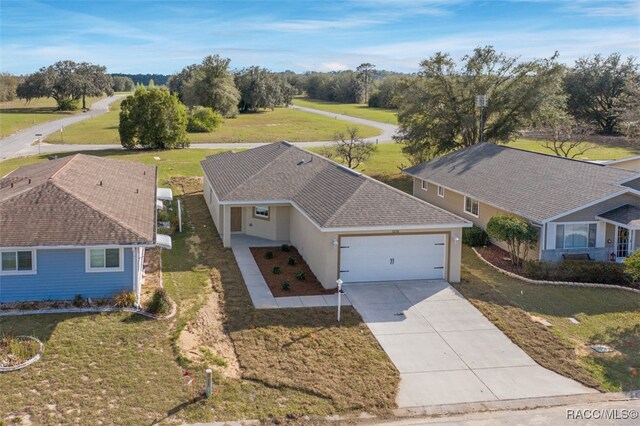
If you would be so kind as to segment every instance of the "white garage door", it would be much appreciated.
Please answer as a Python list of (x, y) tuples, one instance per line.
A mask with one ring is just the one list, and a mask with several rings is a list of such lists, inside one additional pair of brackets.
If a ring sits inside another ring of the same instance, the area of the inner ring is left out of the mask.
[(445, 275), (445, 268), (446, 238), (445, 234), (418, 234), (416, 235), (396, 235), (374, 236), (342, 237), (340, 243), (340, 278), (345, 282), (383, 281), (398, 280), (431, 279), (443, 279)]

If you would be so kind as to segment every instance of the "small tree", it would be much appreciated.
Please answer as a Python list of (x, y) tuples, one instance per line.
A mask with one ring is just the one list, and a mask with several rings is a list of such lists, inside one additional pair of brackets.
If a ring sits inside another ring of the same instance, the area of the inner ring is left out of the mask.
[(504, 216), (498, 215), (492, 217), (487, 224), (487, 232), (490, 237), (505, 242), (509, 249), (512, 265), (520, 266), (523, 260), (527, 257), (529, 249), (534, 247), (538, 240), (538, 230), (530, 224), (522, 220), (512, 216)]
[(569, 122), (556, 124), (552, 129), (551, 139), (544, 142), (542, 146), (546, 149), (552, 151), (555, 155), (573, 159), (584, 154), (590, 150), (595, 149), (596, 146), (585, 141), (586, 137), (592, 134), (592, 128), (586, 124), (574, 121), (567, 121)]
[(335, 156), (342, 160), (348, 167), (353, 169), (358, 167), (363, 162), (367, 161), (376, 149), (375, 145), (364, 140), (363, 138), (359, 137), (359, 129), (354, 126), (352, 127), (347, 127), (346, 132), (338, 132), (335, 136), (336, 141), (335, 150)]
[(624, 261), (625, 268), (625, 272), (630, 275), (634, 282), (640, 280), (640, 250), (636, 250), (628, 257)]
[(166, 89), (156, 88), (138, 88), (133, 95), (128, 97), (122, 102), (120, 115), (119, 132), (122, 146), (129, 150), (139, 146), (144, 148), (163, 149), (189, 146), (186, 133), (187, 121), (186, 107), (179, 101), (175, 95), (171, 95)]
[(187, 128), (188, 132), (210, 132), (219, 127), (222, 122), (222, 116), (216, 112), (211, 108), (196, 106), (189, 111)]

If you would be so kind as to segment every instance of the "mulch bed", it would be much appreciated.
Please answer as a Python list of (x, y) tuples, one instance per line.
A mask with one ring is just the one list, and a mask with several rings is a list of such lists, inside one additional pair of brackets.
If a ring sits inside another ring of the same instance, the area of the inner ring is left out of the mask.
[(489, 246), (477, 248), (476, 249), (485, 260), (502, 269), (519, 275), (524, 276), (523, 269), (521, 266), (516, 266), (511, 262), (511, 258), (508, 252), (493, 244), (487, 245)]
[[(324, 289), (295, 247), (289, 246), (289, 252), (284, 252), (281, 247), (254, 247), (250, 248), (252, 254), (262, 274), (274, 297), (300, 296), (317, 295), (325, 295), (337, 293), (335, 289), (328, 290)], [(305, 280), (298, 280), (295, 275), (302, 270), (305, 274)], [(282, 290), (282, 283), (286, 281), (289, 283), (290, 287), (288, 291)], [(289, 265), (288, 260), (289, 256), (296, 260), (296, 265)], [(274, 274), (273, 270), (278, 265), (281, 269), (281, 274)], [(266, 252), (273, 252), (273, 259), (266, 259)]]

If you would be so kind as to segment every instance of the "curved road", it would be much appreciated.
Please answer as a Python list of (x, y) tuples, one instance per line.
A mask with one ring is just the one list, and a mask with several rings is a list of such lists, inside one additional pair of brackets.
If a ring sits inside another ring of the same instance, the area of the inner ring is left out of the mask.
[[(0, 141), (0, 150), (2, 159), (21, 156), (26, 156), (40, 153), (51, 153), (73, 151), (83, 151), (113, 149), (122, 149), (121, 145), (111, 144), (107, 145), (53, 144), (44, 143), (39, 146), (32, 146), (35, 139), (35, 133), (42, 133), (45, 137), (50, 134), (59, 131), (60, 127), (84, 120), (92, 116), (87, 113), (81, 115), (70, 117), (41, 124), (22, 131)], [(390, 142), (397, 131), (398, 126), (360, 118), (292, 105), (290, 108), (306, 112), (325, 116), (348, 122), (370, 126), (382, 130), (382, 134), (364, 139), (369, 142)], [(257, 142), (255, 143), (202, 143), (192, 144), (189, 148), (204, 149), (219, 149), (252, 148), (268, 144), (267, 142)], [(108, 111), (108, 105), (122, 95), (117, 95), (95, 103), (91, 107), (94, 116)], [(311, 147), (329, 145), (335, 141), (313, 141), (311, 142), (296, 142), (295, 145), (302, 147)], [(22, 134), (20, 142), (6, 142)], [(65, 123), (60, 123), (66, 120), (75, 120)]]
[[(36, 134), (42, 134), (42, 139), (58, 131), (62, 128), (103, 114), (109, 111), (109, 105), (127, 95), (113, 95), (92, 104), (88, 111), (67, 117), (42, 123), (23, 130), (19, 131), (8, 137), (0, 139), (0, 158), (4, 159), (17, 156), (30, 155), (38, 153), (38, 147), (31, 146), (37, 139)], [(66, 145), (66, 151), (75, 150), (74, 145)], [(41, 146), (44, 148), (46, 144)], [(47, 152), (43, 149), (42, 152)]]

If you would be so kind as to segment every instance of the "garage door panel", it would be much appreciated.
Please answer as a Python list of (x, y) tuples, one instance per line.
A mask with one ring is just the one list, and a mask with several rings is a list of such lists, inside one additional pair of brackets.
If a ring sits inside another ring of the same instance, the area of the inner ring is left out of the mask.
[(341, 278), (346, 282), (401, 280), (422, 279), (444, 279), (445, 257), (446, 249), (445, 242), (447, 237), (443, 234), (417, 234), (415, 235), (400, 235), (343, 237), (341, 241), (340, 260)]

